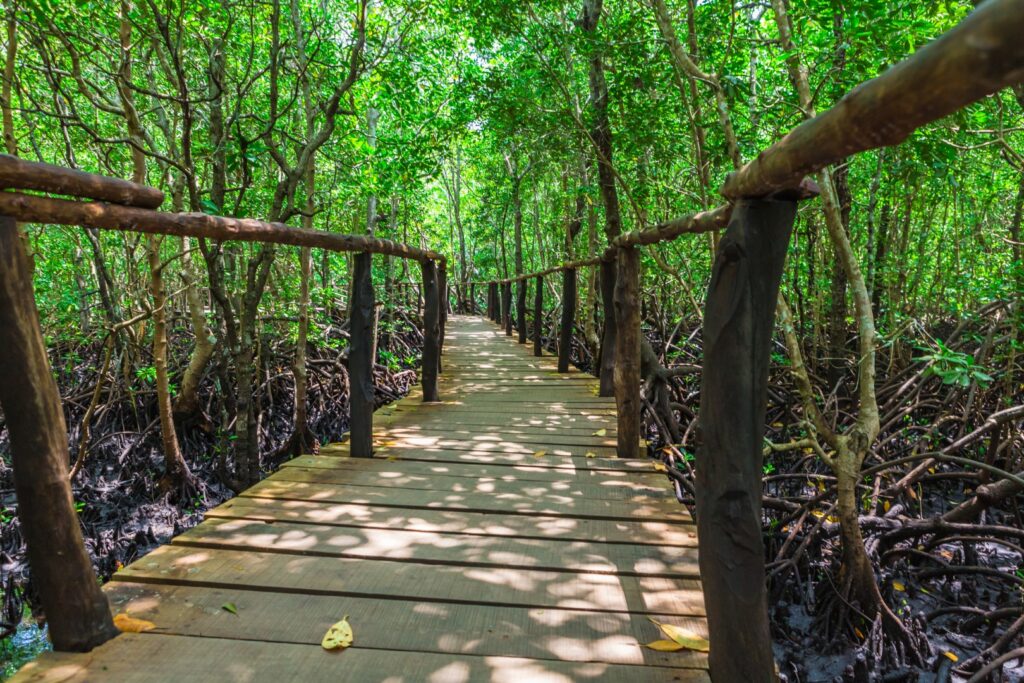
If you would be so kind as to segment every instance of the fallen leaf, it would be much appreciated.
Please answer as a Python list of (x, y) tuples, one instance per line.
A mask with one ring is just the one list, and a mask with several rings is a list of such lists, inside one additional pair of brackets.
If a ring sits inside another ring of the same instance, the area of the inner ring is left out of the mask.
[(775, 422), (771, 424), (771, 427), (776, 428), (781, 428), (784, 426), (782, 422)]
[(650, 643), (645, 644), (645, 647), (656, 651), (669, 652), (679, 651), (685, 648), (683, 645), (671, 640), (657, 640)]
[(131, 617), (126, 614), (122, 613), (116, 615), (113, 619), (114, 625), (121, 631), (127, 633), (141, 633), (155, 629), (156, 625), (152, 622), (145, 620)]
[(668, 470), (667, 466), (661, 462), (653, 462), (653, 466), (656, 471), (663, 472), (667, 472)]
[(903, 592), (907, 591), (905, 586), (902, 582), (896, 581), (892, 581), (892, 586), (896, 591)]
[(328, 650), (343, 649), (351, 646), (354, 640), (353, 630), (348, 621), (347, 614), (342, 620), (332, 625), (325, 635), (321, 644), (323, 648)]
[(593, 458), (597, 457), (597, 454), (589, 451), (585, 453), (585, 457), (589, 458)]
[(959, 661), (959, 657), (954, 653), (949, 651), (944, 651), (943, 655), (955, 663)]
[(232, 614), (236, 615), (238, 614), (237, 607), (233, 602), (225, 602), (220, 608)]
[(545, 450), (539, 450), (533, 453), (534, 457), (538, 458), (542, 457), (547, 454)]
[(855, 634), (858, 638), (863, 640), (865, 637), (864, 633), (858, 628), (856, 626), (854, 629)]
[(681, 627), (660, 622), (652, 618), (647, 618), (653, 623), (669, 638), (675, 643), (686, 649), (704, 652), (709, 651), (709, 641)]
[(605, 436), (607, 433), (607, 429), (606, 431), (605, 427), (594, 432), (593, 435), (601, 437)]

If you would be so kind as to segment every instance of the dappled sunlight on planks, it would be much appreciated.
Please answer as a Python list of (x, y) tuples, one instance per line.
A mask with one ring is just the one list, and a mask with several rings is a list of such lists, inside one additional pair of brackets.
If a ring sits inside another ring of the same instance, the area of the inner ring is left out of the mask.
[[(663, 654), (641, 646), (660, 636), (649, 615), (706, 637), (696, 532), (686, 508), (679, 506), (648, 459), (616, 459), (614, 403), (590, 393), (595, 381), (577, 372), (565, 378), (484, 321), (453, 317), (442, 379), (442, 403), (425, 405), (414, 395), (380, 411), (377, 424), (377, 451), (374, 458), (350, 458), (347, 444), (334, 444), (285, 464), (276, 474), (207, 513), (206, 521), (120, 571), (106, 588), (113, 609), (158, 624), (154, 632), (121, 636), (88, 655), (46, 655), (15, 681), (198, 681), (209, 683), (269, 681), (520, 682), (707, 681), (707, 654), (689, 651)], [(327, 653), (318, 646), (327, 628), (347, 614), (355, 632), (355, 645), (341, 653)]]

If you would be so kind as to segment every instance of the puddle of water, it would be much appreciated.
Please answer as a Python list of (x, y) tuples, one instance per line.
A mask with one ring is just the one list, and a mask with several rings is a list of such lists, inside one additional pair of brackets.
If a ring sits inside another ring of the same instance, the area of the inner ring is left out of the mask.
[(33, 622), (25, 620), (21, 623), (14, 634), (0, 641), (0, 683), (11, 677), (25, 664), (33, 660), (43, 653), (51, 649), (46, 626), (40, 627)]

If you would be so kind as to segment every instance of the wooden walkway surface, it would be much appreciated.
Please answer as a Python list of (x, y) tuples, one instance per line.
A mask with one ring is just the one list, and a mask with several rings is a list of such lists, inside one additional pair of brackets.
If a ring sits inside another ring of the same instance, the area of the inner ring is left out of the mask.
[[(662, 654), (639, 645), (663, 637), (648, 617), (683, 626), (706, 638), (694, 526), (648, 459), (616, 460), (614, 401), (596, 396), (596, 380), (582, 373), (556, 374), (553, 357), (537, 358), (487, 320), (455, 316), (448, 321), (440, 404), (422, 404), (417, 394), (377, 411), (377, 458), (349, 459), (345, 444), (328, 445), (318, 456), (302, 456), (238, 497), (207, 513), (206, 521), (118, 572), (106, 588), (114, 610), (156, 623), (156, 631), (122, 635), (88, 654), (48, 654), (24, 668), (12, 681), (359, 682), (707, 681), (706, 655), (690, 651)], [(330, 625), (348, 615), (356, 643), (346, 651), (328, 653), (318, 644)]]

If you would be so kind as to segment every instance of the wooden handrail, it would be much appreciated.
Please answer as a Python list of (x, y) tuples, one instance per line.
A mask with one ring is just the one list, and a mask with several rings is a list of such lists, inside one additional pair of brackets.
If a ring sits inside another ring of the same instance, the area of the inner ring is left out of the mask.
[(158, 189), (117, 178), (113, 178), (40, 162), (35, 162), (4, 154), (0, 156), (0, 188), (26, 189), (97, 200), (154, 210), (164, 202), (165, 194)]
[(447, 257), (437, 252), (416, 248), (389, 240), (360, 235), (345, 234), (292, 227), (286, 224), (252, 219), (222, 217), (199, 213), (172, 213), (99, 202), (88, 202), (45, 197), (8, 191), (0, 193), (0, 215), (7, 215), (25, 222), (82, 226), (123, 231), (251, 242), (272, 243), (324, 249), (331, 251), (376, 253), (419, 261), (445, 262)]

